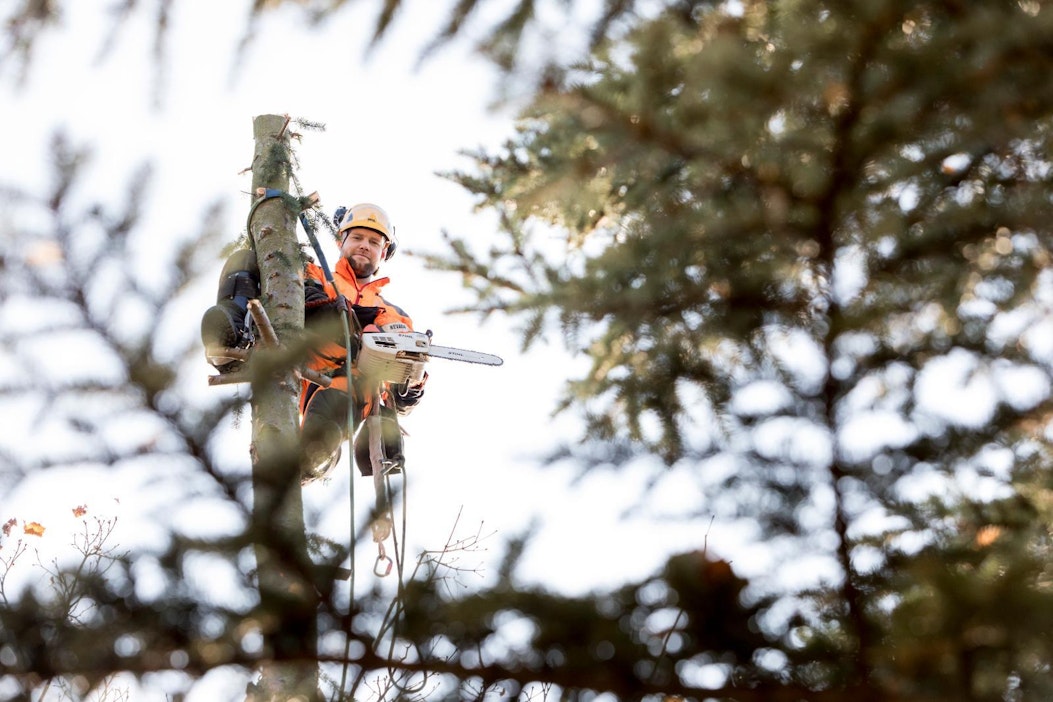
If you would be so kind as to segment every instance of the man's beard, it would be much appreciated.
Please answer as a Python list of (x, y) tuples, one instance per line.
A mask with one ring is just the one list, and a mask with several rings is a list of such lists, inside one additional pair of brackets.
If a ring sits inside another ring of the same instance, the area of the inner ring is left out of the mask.
[(363, 262), (357, 260), (352, 257), (349, 261), (350, 266), (358, 279), (367, 279), (373, 276), (380, 267), (371, 263)]

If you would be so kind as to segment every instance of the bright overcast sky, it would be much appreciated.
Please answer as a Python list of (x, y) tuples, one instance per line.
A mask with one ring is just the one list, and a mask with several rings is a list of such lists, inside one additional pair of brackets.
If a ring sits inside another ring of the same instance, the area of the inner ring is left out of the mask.
[[(168, 37), (167, 85), (158, 110), (153, 107), (152, 18), (140, 12), (122, 31), (114, 53), (97, 64), (103, 2), (67, 2), (64, 27), (40, 45), (24, 91), (12, 93), (10, 75), (4, 76), (0, 121), (15, 138), (0, 165), (0, 183), (16, 182), (32, 193), (47, 188), (46, 145), (56, 127), (94, 148), (93, 180), (84, 197), (120, 202), (136, 167), (146, 158), (156, 165), (148, 227), (158, 243), (193, 232), (216, 197), (225, 198), (231, 241), (243, 230), (250, 176), (242, 173), (253, 153), (252, 117), (261, 114), (288, 114), (327, 125), (325, 132), (305, 132), (300, 150), (302, 187), (319, 193), (326, 210), (363, 201), (377, 202), (391, 213), (403, 251), (440, 251), (443, 228), (483, 246), (493, 234), (492, 219), (471, 213), (472, 202), (462, 190), (433, 173), (468, 165), (456, 151), (500, 143), (513, 130), (508, 115), (492, 115), (487, 109), (495, 95), (493, 77), (482, 62), (457, 49), (442, 51), (416, 71), (418, 52), (437, 23), (415, 12), (412, 32), (403, 13), (393, 33), (363, 61), (364, 42), (374, 22), (373, 5), (350, 5), (321, 31), (307, 32), (292, 11), (270, 16), (259, 31), (237, 73), (231, 78), (232, 48), (241, 40), (247, 3), (176, 3)], [(733, 550), (744, 536), (731, 525), (652, 523), (644, 515), (622, 524), (620, 513), (638, 502), (644, 488), (645, 472), (600, 473), (569, 486), (570, 468), (547, 470), (535, 459), (558, 439), (576, 435), (572, 419), (550, 420), (560, 385), (574, 361), (560, 351), (557, 339), (521, 355), (518, 335), (507, 319), (479, 320), (444, 313), (468, 301), (457, 276), (426, 273), (412, 256), (398, 255), (382, 269), (393, 279), (385, 294), (412, 314), (418, 329), (433, 329), (435, 343), (496, 353), (506, 358), (500, 369), (432, 360), (427, 397), (407, 419), (409, 564), (421, 549), (440, 549), (448, 535), (494, 534), (482, 545), (490, 551), (461, 558), (462, 567), (478, 558), (487, 578), (500, 543), (540, 516), (548, 526), (523, 563), (522, 577), (573, 593), (651, 574), (669, 552), (708, 547), (716, 553)], [(197, 503), (169, 514), (168, 495), (151, 494), (136, 481), (100, 480), (98, 474), (79, 469), (28, 482), (13, 500), (6, 494), (4, 518), (36, 519), (50, 505), (67, 507), (54, 491), (61, 483), (71, 504), (87, 503), (98, 512), (120, 514), (125, 540), (148, 539), (161, 513), (181, 526), (223, 522), (211, 503)], [(311, 526), (336, 541), (348, 541), (348, 484), (345, 476), (305, 490)], [(653, 500), (658, 512), (680, 514), (697, 505), (697, 490), (686, 474)], [(188, 306), (182, 332), (197, 337), (200, 312), (212, 302), (214, 276), (200, 285), (198, 304)], [(236, 461), (247, 462), (248, 423), (223, 448)], [(360, 478), (356, 486), (356, 514), (363, 515), (372, 501), (372, 481)], [(234, 390), (207, 387), (208, 367), (202, 357), (200, 384), (186, 391), (196, 397)], [(377, 554), (372, 547), (358, 555), (360, 578)]]

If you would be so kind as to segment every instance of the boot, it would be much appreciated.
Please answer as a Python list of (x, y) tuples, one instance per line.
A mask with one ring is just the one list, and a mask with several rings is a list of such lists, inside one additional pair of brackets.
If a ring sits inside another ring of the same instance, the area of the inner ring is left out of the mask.
[(227, 261), (221, 274), (217, 295), (217, 302), (204, 313), (201, 322), (201, 337), (208, 361), (222, 373), (236, 371), (243, 365), (243, 361), (223, 354), (222, 349), (227, 348), (248, 349), (254, 342), (247, 307), (249, 300), (258, 298), (260, 294), (259, 274), (254, 251), (241, 250), (234, 253)]

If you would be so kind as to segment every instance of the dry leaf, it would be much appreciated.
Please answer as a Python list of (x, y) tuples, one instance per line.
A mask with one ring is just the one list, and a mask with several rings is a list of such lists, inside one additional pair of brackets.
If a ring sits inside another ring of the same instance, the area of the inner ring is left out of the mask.
[(45, 530), (44, 526), (36, 522), (27, 522), (25, 525), (23, 530), (26, 535), (43, 536)]
[(1002, 529), (995, 525), (985, 525), (978, 530), (976, 537), (976, 544), (980, 547), (985, 547), (990, 545), (996, 541), (1002, 534)]

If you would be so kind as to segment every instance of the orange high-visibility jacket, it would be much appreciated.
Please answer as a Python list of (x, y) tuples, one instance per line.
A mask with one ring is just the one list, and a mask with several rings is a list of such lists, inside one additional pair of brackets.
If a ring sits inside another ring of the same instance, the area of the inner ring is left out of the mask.
[[(385, 277), (362, 283), (357, 279), (347, 259), (341, 257), (333, 272), (335, 286), (328, 284), (321, 268), (312, 262), (305, 267), (305, 281), (314, 281), (322, 285), (330, 299), (335, 300), (340, 293), (346, 298), (349, 304), (378, 308), (378, 314), (374, 323), (377, 328), (367, 327), (365, 331), (407, 332), (412, 330), (412, 320), (402, 309), (384, 299), (379, 291), (389, 282), (389, 278)], [(322, 373), (328, 374), (345, 364), (347, 350), (337, 343), (329, 343), (318, 349), (312, 356), (308, 363), (309, 367)], [(334, 378), (333, 387), (346, 388), (346, 381), (341, 378)]]

